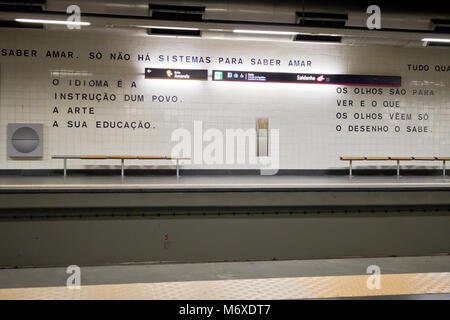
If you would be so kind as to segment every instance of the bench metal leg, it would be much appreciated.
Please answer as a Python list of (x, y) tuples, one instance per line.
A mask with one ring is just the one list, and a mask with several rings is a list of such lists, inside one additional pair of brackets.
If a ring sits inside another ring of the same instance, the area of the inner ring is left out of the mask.
[(124, 159), (121, 159), (121, 176), (123, 179), (124, 175)]
[(400, 162), (401, 161), (397, 160), (397, 177), (401, 176), (400, 175)]
[(179, 159), (176, 159), (176, 170), (177, 180), (179, 177)]
[(443, 160), (443, 176), (446, 176), (446, 160)]
[(64, 164), (64, 177), (68, 176), (67, 175), (67, 159), (65, 159), (63, 160)]
[(349, 177), (352, 177), (352, 160), (349, 160)]

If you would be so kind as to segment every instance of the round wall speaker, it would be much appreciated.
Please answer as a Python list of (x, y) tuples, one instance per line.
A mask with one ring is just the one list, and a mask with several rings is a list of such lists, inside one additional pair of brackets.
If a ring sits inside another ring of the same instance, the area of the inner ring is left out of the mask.
[(29, 153), (33, 151), (38, 147), (40, 139), (38, 133), (33, 129), (29, 127), (21, 127), (13, 133), (12, 139), (11, 141), (13, 145), (16, 150), (22, 153)]
[(9, 123), (7, 126), (7, 154), (9, 158), (26, 159), (35, 159), (43, 157), (43, 124), (31, 123)]

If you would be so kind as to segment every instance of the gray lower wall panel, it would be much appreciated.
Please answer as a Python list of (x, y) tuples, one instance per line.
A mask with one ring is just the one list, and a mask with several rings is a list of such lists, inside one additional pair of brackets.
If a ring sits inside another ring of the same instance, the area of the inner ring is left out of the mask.
[(302, 206), (390, 206), (449, 205), (450, 197), (450, 191), (418, 191), (412, 190), (404, 191), (388, 190), (354, 191), (343, 190), (339, 191), (319, 191), (315, 190), (291, 191), (242, 191), (238, 190), (232, 191), (197, 191), (193, 192), (181, 191), (163, 191), (153, 190), (149, 192), (109, 192), (105, 193), (99, 192), (73, 192), (25, 193), (21, 192), (0, 194), (0, 209), (12, 209), (25, 208), (29, 209), (40, 208), (105, 208), (128, 207), (223, 207)]
[(55, 265), (66, 266), (71, 264), (84, 265), (152, 261), (215, 261), (319, 258), (354, 256), (428, 255), (450, 253), (450, 215), (446, 214), (426, 216), (426, 215), (397, 216), (383, 213), (356, 216), (286, 215), (162, 217), (118, 219), (110, 219), (15, 221), (0, 221), (0, 266), (42, 266)]

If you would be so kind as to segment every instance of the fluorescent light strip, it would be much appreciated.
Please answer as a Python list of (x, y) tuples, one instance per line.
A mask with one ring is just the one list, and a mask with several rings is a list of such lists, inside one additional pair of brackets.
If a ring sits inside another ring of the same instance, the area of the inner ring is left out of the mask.
[(219, 32), (231, 32), (231, 30), (227, 29), (207, 29), (208, 31)]
[[(342, 35), (338, 34), (323, 34), (319, 33), (321, 34), (315, 34), (318, 36), (325, 36), (338, 37), (342, 37)], [(310, 33), (309, 35), (311, 35)]]
[(297, 32), (279, 31), (273, 31), (255, 30), (248, 30), (234, 29), (233, 32), (235, 33), (252, 34), (256, 34), (275, 35), (295, 35), (299, 33)]
[(148, 36), (153, 37), (170, 38), (172, 39), (177, 38), (195, 39), (202, 39), (198, 36), (194, 36), (182, 35), (168, 35), (152, 34), (148, 34)]
[(34, 19), (30, 19), (16, 18), (15, 20), (16, 22), (29, 23), (51, 24), (68, 25), (82, 25), (86, 26), (90, 25), (90, 22), (84, 22), (66, 21), (52, 20)]
[(137, 25), (134, 27), (150, 29), (152, 28), (157, 29), (180, 30), (188, 30), (197, 31), (200, 29), (196, 28), (179, 27), (175, 27), (159, 26), (147, 26)]
[(446, 39), (432, 38), (423, 38), (422, 41), (427, 42), (437, 42), (450, 43), (450, 39)]

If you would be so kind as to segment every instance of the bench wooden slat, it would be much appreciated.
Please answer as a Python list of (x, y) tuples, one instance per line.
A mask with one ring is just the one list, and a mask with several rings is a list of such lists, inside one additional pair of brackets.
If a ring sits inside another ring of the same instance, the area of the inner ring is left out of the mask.
[(80, 159), (106, 159), (109, 158), (105, 155), (82, 155), (81, 154)]
[(404, 161), (413, 160), (413, 157), (390, 157), (390, 160), (402, 160)]
[(108, 155), (110, 156), (104, 155), (54, 155), (53, 154), (52, 159), (141, 159), (170, 160), (189, 160), (193, 158), (189, 157), (177, 157), (157, 155), (140, 156), (124, 155)]
[(369, 160), (376, 160), (374, 161), (379, 160), (389, 160), (389, 157), (367, 157), (364, 159)]
[(351, 160), (365, 160), (365, 157), (340, 157), (341, 160), (348, 160), (346, 161)]
[(138, 158), (136, 156), (124, 155), (111, 155), (110, 154), (109, 159), (134, 159)]
[(436, 157), (413, 157), (413, 160), (424, 161), (432, 161), (436, 160)]
[(144, 160), (146, 159), (150, 159), (163, 160), (167, 158), (164, 156), (139, 156), (136, 158)]
[(450, 157), (437, 157), (437, 160), (441, 160), (450, 161)]

